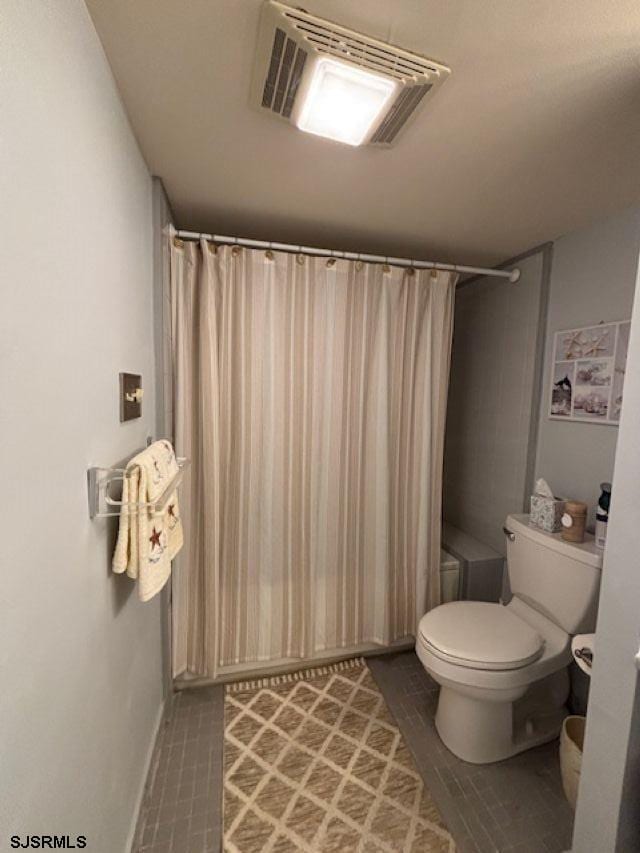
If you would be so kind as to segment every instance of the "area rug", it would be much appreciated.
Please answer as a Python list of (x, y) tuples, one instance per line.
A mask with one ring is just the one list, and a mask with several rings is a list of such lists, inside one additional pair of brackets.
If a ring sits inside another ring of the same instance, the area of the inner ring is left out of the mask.
[(225, 693), (224, 793), (223, 802), (225, 853), (298, 853), (305, 850), (309, 853), (392, 853), (453, 853), (456, 847), (415, 767), (410, 754), (363, 659), (353, 659), (332, 665), (268, 679), (229, 685)]

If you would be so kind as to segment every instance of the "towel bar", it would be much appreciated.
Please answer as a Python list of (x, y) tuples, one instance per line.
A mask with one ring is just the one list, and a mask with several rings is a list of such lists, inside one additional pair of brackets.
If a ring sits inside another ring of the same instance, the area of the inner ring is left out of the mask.
[[(87, 472), (89, 507), (89, 515), (91, 519), (115, 516), (119, 516), (122, 511), (134, 513), (141, 509), (149, 510), (152, 515), (162, 515), (171, 496), (182, 481), (186, 469), (190, 463), (188, 459), (180, 457), (176, 459), (179, 469), (160, 496), (154, 502), (138, 503), (125, 503), (111, 497), (110, 492), (111, 483), (123, 481), (126, 476), (130, 475), (131, 469), (117, 468), (90, 467)], [(109, 511), (109, 507), (114, 507), (114, 511)]]

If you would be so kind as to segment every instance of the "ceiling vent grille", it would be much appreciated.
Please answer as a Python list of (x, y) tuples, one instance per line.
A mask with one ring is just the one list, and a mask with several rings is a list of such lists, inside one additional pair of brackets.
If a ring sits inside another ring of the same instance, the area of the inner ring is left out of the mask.
[(358, 67), (394, 81), (396, 92), (392, 102), (371, 131), (366, 144), (382, 147), (391, 146), (421, 105), (446, 79), (451, 71), (447, 67), (419, 55), (382, 42), (272, 0), (267, 0), (263, 6), (252, 92), (252, 102), (295, 125), (298, 106), (308, 88), (315, 63), (323, 57), (331, 57), (348, 65)]
[(398, 96), (383, 120), (373, 134), (371, 140), (371, 144), (382, 143), (391, 144), (399, 132), (419, 105), (423, 98), (432, 88), (431, 84), (423, 84), (403, 89)]
[(262, 100), (262, 106), (272, 110), (286, 118), (291, 116), (294, 101), (302, 76), (307, 56), (306, 51), (296, 45), (295, 41), (287, 37), (283, 30), (276, 28), (268, 70), (264, 85)]

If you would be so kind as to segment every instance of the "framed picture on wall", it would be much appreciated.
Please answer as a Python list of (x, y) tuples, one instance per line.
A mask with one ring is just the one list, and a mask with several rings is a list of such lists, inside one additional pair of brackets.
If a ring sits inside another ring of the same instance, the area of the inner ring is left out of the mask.
[(620, 321), (555, 332), (554, 341), (548, 417), (552, 419), (614, 425), (619, 424), (630, 329), (630, 321)]

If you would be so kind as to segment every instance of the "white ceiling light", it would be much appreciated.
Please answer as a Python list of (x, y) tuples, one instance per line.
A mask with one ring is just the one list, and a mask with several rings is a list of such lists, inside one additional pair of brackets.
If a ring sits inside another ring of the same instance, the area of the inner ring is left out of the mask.
[(447, 67), (414, 53), (367, 36), (273, 0), (265, 0), (260, 26), (252, 88), (252, 102), (257, 106), (305, 131), (352, 145), (364, 144), (385, 147), (391, 146), (417, 110), (439, 87), (451, 72)]
[(396, 83), (390, 79), (332, 59), (321, 59), (315, 66), (312, 78), (301, 108), (297, 124), (301, 130), (356, 146), (361, 145), (367, 137), (374, 123), (386, 108), (397, 87)]

